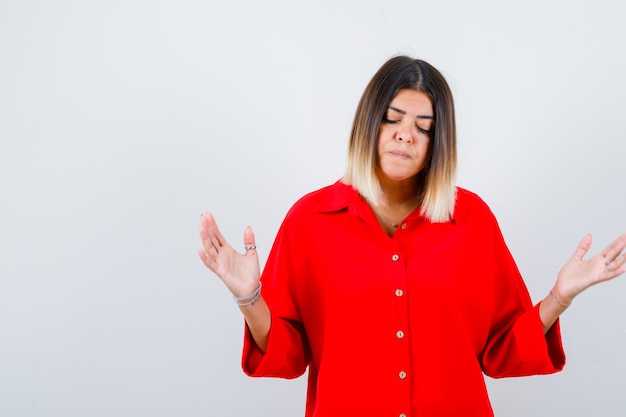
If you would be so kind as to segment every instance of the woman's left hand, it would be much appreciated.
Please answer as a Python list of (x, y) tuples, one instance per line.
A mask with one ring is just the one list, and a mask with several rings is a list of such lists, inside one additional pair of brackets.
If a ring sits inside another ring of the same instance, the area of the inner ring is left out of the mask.
[(607, 247), (600, 253), (587, 260), (583, 259), (590, 247), (592, 242), (592, 236), (589, 234), (583, 238), (574, 254), (563, 267), (560, 271), (554, 288), (555, 296), (562, 302), (568, 304), (579, 294), (591, 286), (595, 284), (613, 279), (623, 274), (626, 270), (626, 252), (623, 251), (626, 247), (626, 234), (622, 235)]

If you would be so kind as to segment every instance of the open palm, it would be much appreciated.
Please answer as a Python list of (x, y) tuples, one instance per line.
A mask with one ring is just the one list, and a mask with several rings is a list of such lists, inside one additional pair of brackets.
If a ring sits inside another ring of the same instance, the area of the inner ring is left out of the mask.
[(595, 284), (613, 279), (626, 272), (625, 264), (626, 258), (623, 252), (626, 247), (626, 234), (621, 236), (608, 246), (600, 253), (586, 260), (584, 258), (590, 248), (592, 241), (591, 235), (588, 235), (583, 238), (574, 254), (563, 267), (560, 272), (557, 279), (557, 285), (560, 296), (565, 302), (569, 303), (576, 296), (586, 289)]
[(246, 250), (245, 254), (239, 253), (228, 243), (219, 230), (214, 217), (209, 213), (201, 215), (201, 222), (198, 228), (203, 248), (198, 250), (198, 254), (205, 265), (221, 279), (234, 296), (239, 297), (249, 295), (258, 288), (260, 275), (260, 268), (258, 256), (256, 249), (254, 235), (252, 229), (248, 227), (244, 232), (244, 246)]

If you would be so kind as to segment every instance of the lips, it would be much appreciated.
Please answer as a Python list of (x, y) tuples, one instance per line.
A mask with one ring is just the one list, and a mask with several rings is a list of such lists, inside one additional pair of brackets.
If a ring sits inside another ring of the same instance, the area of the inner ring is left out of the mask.
[(406, 159), (411, 159), (411, 157), (408, 153), (400, 151), (389, 151), (390, 154), (399, 158)]

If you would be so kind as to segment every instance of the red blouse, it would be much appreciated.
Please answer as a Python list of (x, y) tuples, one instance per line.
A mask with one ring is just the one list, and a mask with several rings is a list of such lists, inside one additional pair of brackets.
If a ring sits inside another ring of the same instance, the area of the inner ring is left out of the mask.
[(247, 375), (289, 378), (299, 377), (309, 367), (306, 417), (355, 416), (363, 417), (464, 416), (493, 416), (482, 373), (495, 378), (553, 373), (561, 370), (565, 362), (558, 321), (544, 337), (537, 306), (533, 306), (527, 290), (491, 211), (477, 195), (459, 187), (453, 220), (445, 223), (431, 223), (416, 211), (401, 222), (392, 239), (382, 230), (369, 206), (350, 186), (338, 182), (304, 197), (292, 207), (280, 228), (262, 275), (263, 295), (271, 310), (272, 320), (267, 351), (262, 354), (246, 330), (242, 364)]

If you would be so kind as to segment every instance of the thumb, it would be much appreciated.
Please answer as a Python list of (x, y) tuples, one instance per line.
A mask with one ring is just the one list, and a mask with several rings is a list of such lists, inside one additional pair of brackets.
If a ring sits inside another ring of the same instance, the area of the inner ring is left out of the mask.
[(246, 254), (251, 253), (255, 253), (256, 251), (255, 237), (252, 228), (248, 226), (244, 231), (244, 239), (243, 237), (245, 252), (246, 250)]
[(592, 241), (592, 234), (588, 234), (583, 237), (583, 238), (579, 244), (573, 256), (574, 259), (582, 261), (583, 258), (588, 251), (591, 245)]

